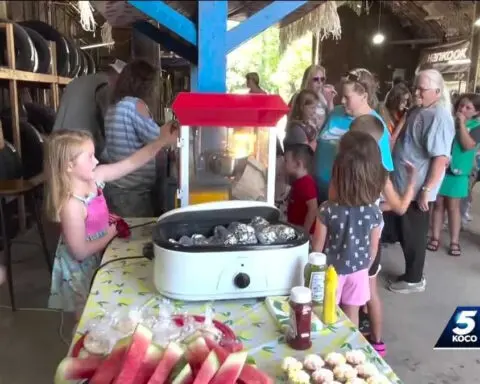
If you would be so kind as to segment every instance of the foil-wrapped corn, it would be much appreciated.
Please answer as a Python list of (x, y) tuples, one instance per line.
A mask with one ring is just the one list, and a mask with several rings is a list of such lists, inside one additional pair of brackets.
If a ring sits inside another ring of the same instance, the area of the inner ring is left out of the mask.
[(214, 229), (214, 237), (219, 240), (220, 243), (227, 246), (235, 245), (238, 243), (237, 239), (234, 234), (229, 231), (223, 226), (216, 226)]
[(258, 216), (253, 218), (249, 224), (237, 222), (233, 222), (229, 224), (228, 229), (224, 226), (220, 225), (215, 227), (213, 231), (213, 236), (208, 238), (201, 234), (193, 234), (191, 237), (187, 236), (182, 236), (178, 241), (174, 239), (169, 239), (169, 242), (189, 247), (192, 246), (217, 245), (231, 246), (239, 244), (245, 245), (250, 244), (255, 244), (259, 243), (267, 245), (274, 244), (282, 244), (290, 241), (296, 238), (296, 233), (294, 228), (284, 224), (271, 224), (262, 217)]
[(289, 241), (295, 239), (296, 235), (294, 229), (286, 225), (280, 224), (276, 225), (270, 225), (261, 229), (257, 233), (257, 238), (260, 243), (269, 245), (270, 244), (284, 243)]
[(197, 245), (209, 245), (208, 240), (204, 235), (200, 234), (195, 234), (191, 236), (192, 241), (194, 246)]
[(255, 229), (250, 225), (245, 224), (237, 222), (232, 222), (228, 227), (228, 231), (232, 233), (236, 237), (238, 244), (257, 244), (257, 238), (255, 234)]
[(263, 228), (269, 226), (270, 224), (265, 218), (258, 216), (256, 216), (251, 220), (250, 225), (251, 226), (256, 230), (254, 231), (259, 231)]

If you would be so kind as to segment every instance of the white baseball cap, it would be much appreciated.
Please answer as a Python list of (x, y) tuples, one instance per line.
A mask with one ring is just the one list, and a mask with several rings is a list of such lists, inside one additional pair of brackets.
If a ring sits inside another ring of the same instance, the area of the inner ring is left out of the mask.
[(124, 68), (124, 67), (128, 64), (123, 61), (118, 59), (116, 59), (114, 63), (108, 65), (112, 68), (118, 73), (116, 74), (120, 74)]

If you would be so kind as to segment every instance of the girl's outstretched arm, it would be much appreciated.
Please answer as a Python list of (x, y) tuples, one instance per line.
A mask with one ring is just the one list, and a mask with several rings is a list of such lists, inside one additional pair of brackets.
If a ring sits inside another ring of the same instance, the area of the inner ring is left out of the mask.
[(81, 261), (97, 252), (104, 250), (108, 244), (117, 234), (116, 226), (113, 224), (109, 227), (105, 236), (96, 240), (90, 241), (86, 241), (85, 224), (86, 209), (82, 202), (72, 198), (65, 205), (60, 212), (60, 216), (63, 238), (71, 254), (79, 261)]
[(405, 192), (402, 197), (395, 189), (391, 180), (389, 176), (383, 190), (383, 196), (386, 203), (381, 205), (382, 211), (387, 210), (392, 210), (399, 215), (403, 215), (406, 211), (415, 195), (416, 171), (412, 164), (406, 164), (408, 176), (408, 183)]
[(179, 131), (177, 122), (172, 121), (162, 126), (160, 135), (158, 139), (148, 144), (130, 156), (118, 162), (111, 164), (106, 164), (100, 165), (95, 168), (95, 180), (101, 182), (109, 182), (120, 178), (138, 169), (154, 158), (159, 151), (163, 148), (170, 145), (176, 144)]

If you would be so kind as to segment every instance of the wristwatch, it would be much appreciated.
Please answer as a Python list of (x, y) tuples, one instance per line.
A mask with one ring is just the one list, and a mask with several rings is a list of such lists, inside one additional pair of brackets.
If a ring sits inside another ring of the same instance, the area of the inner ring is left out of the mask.
[(430, 192), (431, 190), (432, 189), (426, 186), (422, 186), (421, 189), (423, 192)]

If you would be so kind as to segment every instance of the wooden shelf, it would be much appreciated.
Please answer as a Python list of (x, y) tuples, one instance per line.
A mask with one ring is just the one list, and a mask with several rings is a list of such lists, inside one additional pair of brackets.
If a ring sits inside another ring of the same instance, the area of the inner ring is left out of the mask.
[(58, 76), (50, 74), (44, 74), (28, 72), (17, 70), (11, 69), (7, 67), (0, 67), (0, 80), (15, 80), (21, 82), (43, 83), (48, 84), (56, 84), (65, 85), (69, 83), (72, 79)]
[[(28, 83), (39, 88), (49, 88), (51, 92), (52, 107), (57, 110), (60, 98), (59, 93), (59, 86), (68, 84), (71, 80), (70, 78), (61, 77), (57, 75), (56, 60), (56, 46), (54, 42), (49, 42), (49, 47), (51, 54), (51, 74), (41, 74), (16, 70), (16, 54), (13, 24), (5, 22), (0, 22), (0, 30), (4, 30), (7, 50), (7, 56), (8, 66), (4, 67), (0, 67), (0, 81), (4, 80), (8, 81), (10, 100), (11, 117), (13, 133), (13, 144), (21, 158), (21, 146), (18, 90), (20, 86)], [(0, 184), (5, 191), (21, 191), (32, 186), (32, 181), (19, 180), (11, 183), (3, 181)], [(19, 219), (21, 230), (24, 230), (26, 226), (26, 217), (25, 202), (23, 196), (20, 196), (18, 200)], [(0, 149), (4, 145), (2, 128), (0, 123)]]

